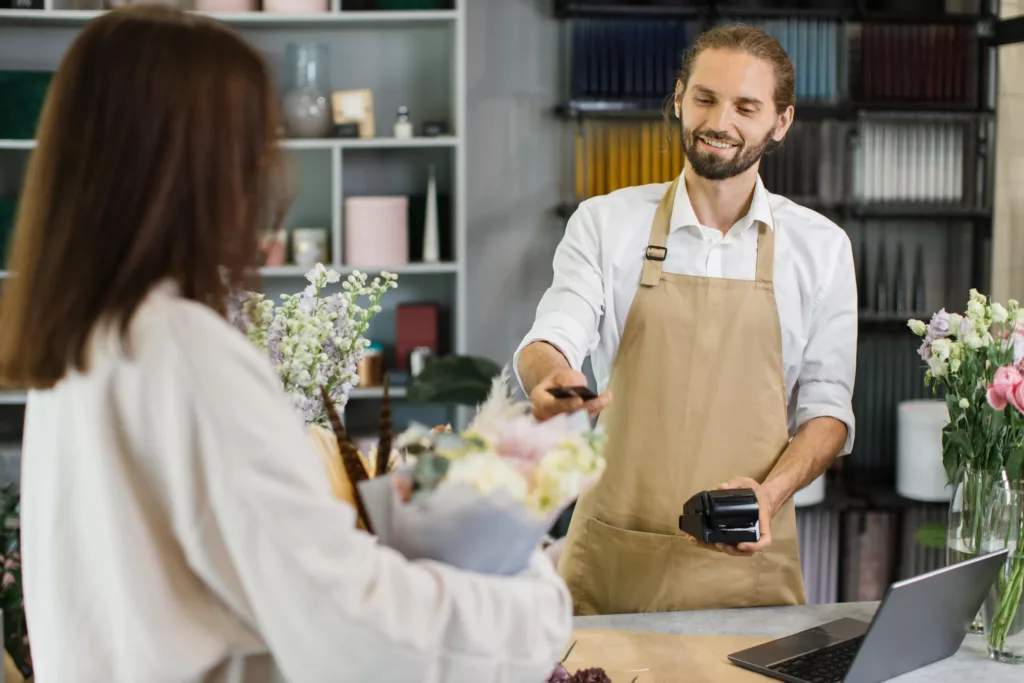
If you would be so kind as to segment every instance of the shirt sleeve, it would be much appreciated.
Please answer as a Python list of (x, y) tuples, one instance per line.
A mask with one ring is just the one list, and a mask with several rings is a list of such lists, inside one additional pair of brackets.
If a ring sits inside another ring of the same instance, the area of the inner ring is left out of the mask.
[[(355, 528), (353, 507), (332, 497), (324, 468), (305, 430), (281, 391), (271, 369), (253, 349), (251, 357), (232, 345), (233, 353), (212, 354), (198, 347), (212, 345), (205, 335), (185, 352), (183, 380), (193, 393), (195, 469), (192, 478), (208, 500), (183, 546), (196, 573), (262, 637), (287, 680), (311, 683), (342, 680), (519, 681), (542, 681), (563, 653), (572, 628), (571, 597), (548, 559), (538, 549), (528, 570), (516, 577), (486, 577), (428, 561), (411, 562)], [(235, 333), (225, 326), (222, 336)]]
[(580, 370), (586, 357), (596, 346), (599, 340), (599, 324), (604, 311), (604, 279), (601, 264), (601, 245), (598, 228), (585, 202), (580, 205), (567, 222), (565, 233), (554, 254), (552, 283), (539, 302), (534, 324), (515, 352), (512, 365), (522, 386), (518, 371), (519, 356), (526, 346), (536, 341), (548, 342), (560, 350), (573, 369)]
[(834, 266), (815, 300), (808, 341), (804, 349), (801, 372), (799, 376), (796, 418), (797, 427), (817, 417), (834, 417), (847, 425), (847, 438), (840, 455), (851, 453), (855, 435), (855, 420), (852, 405), (852, 399), (856, 370), (856, 356), (858, 329), (858, 308), (855, 271), (851, 243), (844, 236), (830, 261)]

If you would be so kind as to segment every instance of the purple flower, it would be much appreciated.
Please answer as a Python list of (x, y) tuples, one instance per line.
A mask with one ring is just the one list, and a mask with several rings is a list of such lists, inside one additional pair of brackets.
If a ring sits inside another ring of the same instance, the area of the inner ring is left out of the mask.
[(927, 327), (927, 331), (928, 339), (932, 340), (949, 336), (950, 331), (949, 326), (949, 315), (944, 308), (934, 314)]
[(931, 356), (931, 343), (928, 339), (924, 339), (918, 351), (919, 356), (926, 361), (930, 360)]
[(560, 664), (558, 664), (545, 681), (545, 683), (571, 683), (572, 677), (566, 669)]

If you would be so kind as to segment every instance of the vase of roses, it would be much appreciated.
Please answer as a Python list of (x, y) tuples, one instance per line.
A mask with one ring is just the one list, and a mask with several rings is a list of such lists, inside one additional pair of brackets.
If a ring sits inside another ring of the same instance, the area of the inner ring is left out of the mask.
[(387, 291), (397, 287), (397, 276), (384, 271), (369, 283), (367, 273), (354, 271), (343, 280), (338, 272), (318, 264), (304, 275), (309, 284), (298, 294), (282, 294), (277, 304), (260, 293), (247, 292), (233, 301), (229, 311), (230, 319), (269, 359), (284, 389), (307, 428), (315, 449), (322, 456), (334, 493), (341, 498), (353, 503), (353, 492), (347, 476), (341, 471), (335, 438), (329, 429), (331, 419), (323, 391), (338, 411), (344, 411), (352, 389), (358, 382), (357, 366), (371, 342), (364, 336), (371, 321), (381, 310), (380, 304)]
[(909, 320), (909, 328), (924, 340), (918, 352), (927, 365), (924, 382), (936, 392), (943, 391), (950, 419), (942, 433), (942, 456), (948, 484), (953, 488), (947, 522), (947, 560), (953, 562), (1008, 547), (1012, 549), (1003, 572), (982, 608), (978, 625), (986, 634), (990, 656), (1001, 661), (1024, 661), (1024, 642), (1019, 642), (1024, 620), (1024, 609), (1021, 605), (1021, 587), (1024, 583), (1024, 548), (1017, 545), (1024, 523), (1024, 513), (1014, 492), (1020, 490), (1024, 455), (1024, 315), (1018, 302), (1011, 299), (1006, 306), (991, 301), (973, 289), (964, 314), (938, 311), (927, 324), (919, 320)]

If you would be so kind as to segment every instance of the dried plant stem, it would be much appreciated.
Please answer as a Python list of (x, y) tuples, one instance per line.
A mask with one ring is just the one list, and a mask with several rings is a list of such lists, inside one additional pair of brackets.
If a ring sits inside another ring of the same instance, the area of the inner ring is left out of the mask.
[(387, 473), (392, 447), (392, 426), (388, 376), (385, 373), (380, 420), (380, 432), (376, 458), (376, 464), (374, 476), (382, 476)]
[(359, 482), (364, 481), (370, 478), (360, 458), (356, 447), (349, 437), (337, 413), (335, 405), (325, 387), (320, 384), (320, 390), (324, 401), (324, 405), (335, 436), (343, 466), (351, 483), (358, 514), (368, 532), (374, 534), (373, 529), (360, 492), (358, 486)]

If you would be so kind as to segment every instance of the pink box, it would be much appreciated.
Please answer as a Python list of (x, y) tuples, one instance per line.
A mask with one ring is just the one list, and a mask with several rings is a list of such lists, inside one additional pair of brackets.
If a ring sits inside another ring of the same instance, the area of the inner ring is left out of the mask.
[(344, 199), (344, 265), (351, 267), (372, 268), (407, 265), (409, 257), (408, 196), (363, 196)]

